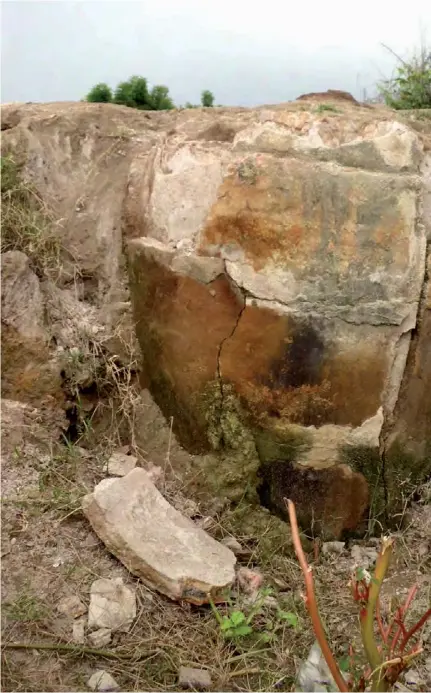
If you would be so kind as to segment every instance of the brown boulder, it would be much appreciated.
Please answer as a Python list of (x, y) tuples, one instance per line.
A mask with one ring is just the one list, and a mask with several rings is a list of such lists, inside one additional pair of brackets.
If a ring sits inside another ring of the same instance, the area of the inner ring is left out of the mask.
[[(336, 536), (361, 526), (369, 505), (369, 485), (379, 487), (373, 496), (379, 518), (386, 514), (381, 452), (381, 431), (392, 416), (397, 401), (424, 279), (425, 233), (417, 212), (425, 193), (418, 179), (423, 149), (417, 134), (403, 123), (360, 111), (326, 118), (317, 113), (269, 107), (238, 131), (231, 147), (227, 142), (200, 144), (198, 149), (177, 138), (162, 149), (163, 166), (154, 161), (154, 188), (145, 213), (145, 239), (129, 245), (134, 310), (148, 385), (167, 416), (174, 416), (174, 426), (183, 443), (191, 450), (242, 448), (245, 426), (254, 441), (243, 455), (257, 456), (268, 491), (261, 491), (272, 509), (285, 514), (280, 490), (297, 498), (300, 520), (309, 528), (311, 507), (315, 525), (324, 534)], [(190, 268), (208, 258), (223, 261), (223, 273), (210, 283)], [(193, 202), (200, 191), (198, 208)]]
[[(76, 306), (91, 303), (91, 323), (131, 334), (132, 324), (122, 248), (123, 239), (132, 239), (129, 249), (132, 304), (143, 360), (143, 378), (183, 442), (192, 451), (217, 450), (217, 462), (205, 468), (203, 458), (192, 461), (200, 485), (217, 483), (220, 495), (238, 498), (257, 491), (257, 470), (275, 462), (287, 477), (279, 486), (297, 496), (299, 516), (309, 524), (308, 506), (318, 484), (321, 501), (315, 508), (316, 521), (331, 534), (360, 525), (366, 499), (364, 480), (372, 490), (373, 513), (382, 521), (395, 514), (403, 483), (430, 470), (428, 413), (421, 381), (427, 383), (427, 312), (423, 306), (427, 233), (430, 229), (429, 128), (425, 120), (384, 109), (365, 109), (345, 95), (329, 91), (323, 95), (307, 95), (298, 102), (250, 109), (192, 109), (163, 113), (144, 113), (112, 105), (82, 103), (11, 105), (20, 121), (4, 132), (6, 146), (20, 146), (27, 152), (26, 174), (58, 218), (68, 221), (58, 227), (65, 253), (58, 291), (77, 291)], [(69, 349), (61, 308), (54, 336)], [(118, 352), (119, 342), (102, 331), (96, 339)], [(9, 358), (12, 369), (13, 338), (18, 327), (9, 324)], [(282, 515), (283, 511), (274, 487), (268, 497)], [(338, 109), (316, 108), (316, 102), (334, 100)], [(354, 504), (351, 489), (356, 483), (364, 491)], [(393, 453), (395, 442), (402, 451), (402, 464)], [(348, 502), (342, 508), (343, 484)], [(331, 508), (339, 523), (330, 522)]]

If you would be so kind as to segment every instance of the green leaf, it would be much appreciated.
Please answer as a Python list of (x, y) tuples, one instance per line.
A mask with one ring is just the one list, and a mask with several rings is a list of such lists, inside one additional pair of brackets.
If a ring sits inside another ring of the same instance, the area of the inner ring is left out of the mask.
[(243, 612), (239, 611), (233, 611), (230, 617), (230, 621), (233, 626), (238, 626), (244, 623), (246, 619), (246, 618)]
[(248, 635), (252, 633), (254, 629), (250, 626), (245, 624), (239, 626), (234, 629), (234, 635), (240, 637)]
[(350, 660), (349, 656), (346, 655), (340, 659), (338, 663), (340, 668), (341, 672), (348, 672), (350, 667)]
[(293, 612), (288, 612), (281, 610), (277, 612), (277, 616), (279, 620), (282, 620), (287, 622), (290, 626), (294, 627), (294, 628), (298, 626), (298, 622), (299, 620), (297, 615)]
[(232, 623), (230, 618), (224, 615), (221, 621), (220, 626), (223, 631), (227, 631), (228, 629), (232, 628)]
[(260, 635), (259, 640), (260, 641), (266, 643), (271, 642), (269, 641), (273, 640), (273, 634), (266, 632), (264, 632)]
[(263, 597), (269, 596), (273, 595), (274, 591), (274, 589), (273, 588), (268, 586), (269, 587), (265, 587), (260, 590), (260, 596)]

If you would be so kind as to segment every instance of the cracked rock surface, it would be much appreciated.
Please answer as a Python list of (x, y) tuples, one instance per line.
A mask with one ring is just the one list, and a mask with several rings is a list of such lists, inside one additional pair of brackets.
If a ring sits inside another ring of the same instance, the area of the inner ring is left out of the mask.
[[(220, 495), (238, 501), (245, 492), (284, 517), (283, 497), (287, 494), (296, 502), (301, 525), (331, 539), (362, 527), (369, 511), (384, 525), (399, 512), (404, 495), (431, 471), (431, 365), (429, 357), (429, 250), (431, 235), (431, 133), (427, 124), (410, 115), (344, 101), (335, 112), (321, 111), (307, 97), (299, 102), (248, 109), (198, 109), (146, 114), (91, 104), (21, 105), (3, 111), (16, 124), (5, 132), (5, 140), (27, 142), (28, 174), (42, 196), (54, 200), (59, 217), (69, 219), (64, 239), (83, 275), (94, 274), (96, 303), (109, 316), (113, 305), (131, 307), (144, 366), (142, 380), (190, 453), (216, 451), (223, 465), (200, 474), (203, 482), (219, 486)], [(128, 294), (123, 249), (126, 245), (130, 290)], [(51, 162), (50, 179), (43, 178), (45, 157)], [(68, 281), (66, 264), (62, 267), (65, 285)]]
[[(405, 424), (396, 421), (403, 409), (398, 396), (409, 391), (405, 371), (422, 345), (411, 340), (424, 310), (430, 185), (427, 169), (429, 156), (418, 133), (392, 115), (389, 120), (355, 106), (330, 119), (309, 111), (295, 112), (288, 107), (257, 110), (231, 142), (196, 144), (175, 136), (159, 148), (159, 158), (152, 161), (153, 186), (144, 212), (146, 235), (129, 243), (130, 274), (137, 330), (152, 393), (166, 415), (173, 416), (181, 442), (191, 451), (242, 448), (245, 426), (252, 436), (247, 455), (254, 456), (263, 475), (260, 496), (266, 506), (284, 516), (284, 495), (297, 502), (302, 523), (331, 537), (359, 528), (373, 502), (378, 516), (387, 520), (399, 498), (399, 482), (411, 473), (411, 440), (407, 442)], [(422, 428), (417, 445), (417, 479), (430, 464), (430, 444)], [(197, 269), (211, 262), (222, 263), (211, 273)], [(197, 190), (201, 192), (198, 209), (194, 205)]]

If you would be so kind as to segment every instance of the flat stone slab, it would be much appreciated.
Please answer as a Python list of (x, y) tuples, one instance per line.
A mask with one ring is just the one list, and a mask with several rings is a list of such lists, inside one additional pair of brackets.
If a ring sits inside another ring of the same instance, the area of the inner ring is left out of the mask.
[(209, 593), (214, 601), (223, 601), (223, 591), (234, 582), (236, 559), (232, 551), (218, 542), (172, 507), (158, 490), (144, 469), (136, 468), (128, 474), (121, 478), (103, 480), (95, 487), (94, 492), (85, 496), (82, 503), (83, 511), (96, 533), (111, 553), (117, 557), (131, 573), (141, 578), (145, 584), (173, 599), (186, 601), (195, 604), (207, 603)]

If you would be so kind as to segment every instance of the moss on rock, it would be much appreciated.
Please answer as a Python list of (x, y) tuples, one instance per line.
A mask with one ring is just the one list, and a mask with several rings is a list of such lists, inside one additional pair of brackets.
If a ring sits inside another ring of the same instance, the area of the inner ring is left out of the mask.
[(261, 462), (265, 464), (273, 461), (282, 459), (291, 462), (296, 462), (303, 452), (311, 448), (312, 442), (310, 433), (300, 426), (291, 424), (283, 426), (279, 424), (273, 426), (271, 430), (265, 429), (256, 429), (254, 433), (255, 443)]
[(403, 521), (403, 514), (406, 500), (410, 498), (419, 486), (431, 473), (431, 439), (426, 445), (421, 459), (415, 454), (411, 453), (406, 446), (399, 440), (395, 440), (389, 447), (385, 453), (385, 476), (387, 509), (389, 526), (395, 526)]
[(387, 520), (386, 503), (386, 492), (383, 461), (378, 450), (364, 445), (358, 445), (356, 446), (345, 446), (341, 448), (340, 453), (341, 461), (349, 466), (353, 470), (362, 474), (368, 483), (370, 496), (369, 505), (369, 519), (371, 523), (377, 522), (384, 526)]
[(272, 514), (266, 509), (258, 505), (242, 501), (236, 508), (227, 510), (219, 520), (224, 529), (245, 543), (252, 543), (254, 560), (262, 567), (272, 565), (280, 558), (292, 555), (293, 551), (290, 528), (288, 524)]

